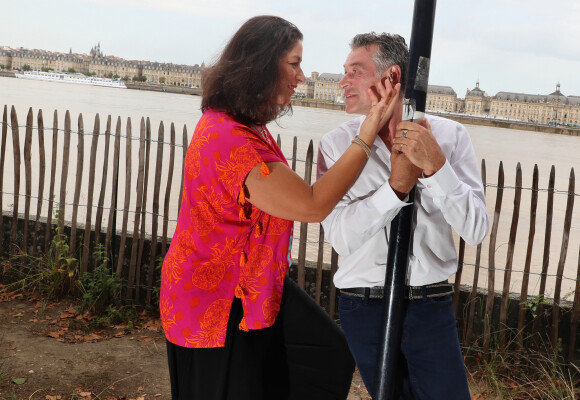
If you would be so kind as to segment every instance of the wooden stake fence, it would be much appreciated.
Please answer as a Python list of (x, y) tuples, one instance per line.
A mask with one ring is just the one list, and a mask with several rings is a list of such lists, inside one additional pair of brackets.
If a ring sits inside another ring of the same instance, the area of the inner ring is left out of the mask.
[[(92, 132), (85, 134), (83, 117), (78, 115), (77, 130), (72, 131), (70, 112), (65, 112), (63, 128), (59, 124), (57, 111), (53, 113), (52, 138), (45, 138), (43, 113), (39, 109), (35, 127), (32, 108), (28, 112), (25, 125), (20, 127), (15, 109), (3, 106), (0, 152), (0, 208), (6, 212), (0, 220), (0, 260), (7, 260), (19, 250), (37, 256), (47, 251), (54, 241), (68, 240), (69, 256), (78, 260), (78, 274), (92, 272), (96, 264), (94, 258), (97, 246), (103, 245), (111, 270), (124, 280), (124, 294), (127, 299), (147, 305), (155, 304), (154, 291), (159, 279), (159, 260), (167, 251), (180, 206), (183, 183), (183, 164), (189, 142), (187, 128), (183, 127), (181, 144), (176, 142), (176, 128), (172, 123), (167, 136), (162, 122), (157, 130), (151, 127), (149, 119), (141, 118), (138, 135), (133, 135), (131, 118), (124, 124), (119, 117), (114, 124), (110, 115), (102, 132), (99, 114), (95, 117)], [(539, 170), (534, 166), (531, 188), (522, 188), (523, 172), (520, 164), (516, 167), (514, 187), (506, 187), (503, 162), (499, 164), (497, 184), (487, 184), (486, 171), (488, 167), (483, 159), (480, 167), (488, 204), (493, 206), (487, 256), (482, 255), (483, 244), (473, 247), (458, 239), (458, 271), (454, 278), (456, 291), (453, 299), (463, 344), (467, 346), (482, 342), (483, 352), (489, 352), (493, 344), (504, 350), (514, 341), (520, 350), (524, 349), (529, 334), (545, 336), (554, 346), (561, 337), (567, 338), (567, 360), (575, 361), (580, 309), (580, 253), (575, 273), (566, 272), (566, 261), (571, 238), (580, 224), (578, 212), (574, 213), (575, 189), (574, 169), (570, 172), (567, 191), (557, 191), (555, 187), (555, 166), (551, 168), (547, 189), (539, 188)], [(331, 279), (338, 265), (338, 256), (324, 240), (321, 225), (297, 224), (299, 239), (294, 241), (298, 256), (290, 273), (335, 318), (337, 293)], [(304, 159), (299, 160), (296, 136), (292, 144), (290, 162), (292, 169), (302, 174), (307, 182), (311, 182), (314, 162), (314, 143), (310, 141)], [(531, 296), (530, 280), (533, 261), (542, 254), (539, 287)], [(561, 233), (553, 232), (554, 223), (563, 223), (560, 254), (550, 256), (550, 245)], [(565, 306), (563, 300), (563, 279), (575, 281), (573, 302)], [(496, 258), (499, 236), (509, 230), (505, 263)], [(526, 254), (518, 254), (518, 228), (527, 230)], [(566, 196), (565, 211), (561, 217), (555, 211), (555, 194)], [(522, 275), (518, 294), (512, 293), (515, 273)], [(501, 223), (501, 214), (511, 210), (510, 228)], [(522, 192), (529, 189), (532, 193), (529, 205), (522, 200)], [(507, 197), (513, 195), (513, 208), (503, 204), (504, 191)], [(543, 247), (534, 246), (537, 234), (544, 234)], [(537, 217), (538, 207), (546, 210), (545, 222)], [(529, 226), (524, 226), (520, 216), (529, 213)], [(479, 285), (479, 274), (487, 275), (487, 284)], [(540, 205), (539, 194), (546, 191), (546, 202)], [(77, 144), (76, 155), (71, 153), (73, 139)], [(548, 279), (555, 275), (554, 287), (549, 287)], [(530, 301), (537, 301), (535, 311), (529, 308)], [(50, 161), (47, 157), (47, 141), (50, 141)], [(46, 191), (45, 176), (51, 179)], [(536, 227), (543, 224), (543, 231), (537, 232)], [(550, 274), (550, 263), (557, 270)], [(470, 282), (466, 282), (470, 273), (474, 275)], [(475, 261), (466, 261), (467, 254)], [(525, 260), (520, 266), (515, 260)], [(279, 135), (277, 141), (283, 149)]]

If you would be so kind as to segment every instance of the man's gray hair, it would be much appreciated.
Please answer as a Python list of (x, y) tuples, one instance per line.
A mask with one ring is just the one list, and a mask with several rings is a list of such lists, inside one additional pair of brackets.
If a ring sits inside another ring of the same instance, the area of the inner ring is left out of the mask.
[(374, 64), (376, 68), (376, 73), (379, 78), (387, 69), (393, 65), (398, 65), (401, 70), (401, 93), (404, 93), (406, 87), (409, 52), (407, 45), (404, 38), (397, 34), (391, 34), (387, 33), (377, 34), (374, 31), (369, 33), (361, 34), (356, 35), (351, 42), (350, 46), (353, 50), (360, 47), (369, 47), (377, 44), (377, 49), (372, 58)]

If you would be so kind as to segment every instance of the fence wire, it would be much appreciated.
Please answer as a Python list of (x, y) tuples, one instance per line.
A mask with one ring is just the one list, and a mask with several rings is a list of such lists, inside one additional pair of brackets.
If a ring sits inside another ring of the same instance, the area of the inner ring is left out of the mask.
[[(125, 134), (120, 134), (119, 137), (126, 140), (128, 139), (134, 142), (142, 143), (140, 142), (158, 144), (159, 143), (177, 148), (186, 148), (189, 146), (179, 143), (173, 143), (152, 138), (148, 139), (141, 139), (139, 135), (135, 135), (129, 136)], [(91, 137), (95, 134), (89, 130), (91, 129), (86, 129), (81, 131), (71, 129), (69, 132), (71, 136), (78, 136), (80, 133), (82, 136)], [(112, 137), (116, 137), (116, 133), (112, 131), (108, 133), (99, 131), (97, 135), (101, 137), (111, 136)], [(54, 127), (44, 127), (45, 134), (48, 135), (50, 134), (45, 132), (54, 132)], [(13, 126), (8, 121), (5, 125), (3, 121), (0, 121), (0, 128), (4, 125), (11, 129)], [(16, 125), (17, 128), (27, 129), (30, 125)], [(307, 160), (296, 158), (296, 162), (307, 163)], [(56, 130), (64, 134), (66, 130), (62, 128), (57, 128)], [(307, 164), (315, 165), (318, 163), (314, 160)], [(31, 128), (38, 130), (38, 126), (34, 125)], [(138, 131), (141, 128), (137, 126), (134, 129)], [(154, 132), (152, 128), (150, 132)], [(177, 128), (176, 130), (176, 137), (177, 135)], [(289, 161), (290, 158), (286, 157)]]

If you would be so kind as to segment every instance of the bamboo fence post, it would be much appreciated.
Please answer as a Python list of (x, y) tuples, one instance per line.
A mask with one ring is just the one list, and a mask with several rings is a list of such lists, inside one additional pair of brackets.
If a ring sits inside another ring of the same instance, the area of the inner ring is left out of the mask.
[(544, 247), (540, 285), (538, 297), (538, 305), (536, 311), (536, 317), (533, 323), (532, 334), (534, 335), (541, 330), (541, 318), (543, 314), (544, 304), (544, 298), (550, 254), (551, 233), (552, 229), (554, 189), (555, 185), (555, 167), (552, 165), (549, 178), (548, 189), (547, 207), (545, 231)]
[(315, 301), (320, 305), (321, 299), (322, 283), (323, 273), (322, 269), (323, 265), (324, 251), (324, 233), (323, 228), (321, 224), (319, 224), (319, 230), (318, 251), (317, 260), (316, 281)]
[[(121, 232), (121, 238), (119, 246), (119, 255), (116, 270), (117, 277), (122, 277), (122, 271), (124, 262), (124, 258), (127, 232), (128, 217), (131, 195), (131, 174), (132, 170), (131, 166), (132, 160), (131, 154), (132, 150), (132, 130), (131, 119), (127, 118), (126, 137), (126, 153), (125, 186), (124, 199), (123, 216)], [(134, 218), (138, 218), (137, 213)]]
[[(464, 340), (470, 343), (472, 337), (473, 331), (473, 321), (475, 317), (475, 308), (477, 296), (479, 274), (482, 248), (481, 242), (476, 248), (476, 257), (474, 271), (474, 278), (471, 292), (470, 292), (468, 301), (469, 305), (468, 317), (467, 324), (467, 330), (464, 336)], [(481, 166), (481, 175), (484, 191), (485, 194), (487, 190), (486, 181), (486, 166), (485, 159), (482, 159)]]
[(491, 330), (495, 292), (494, 283), (495, 285), (495, 256), (498, 227), (502, 201), (504, 182), (503, 162), (500, 162), (498, 174), (498, 181), (496, 199), (493, 223), (490, 235), (489, 254), (488, 287), (484, 319), (484, 340), (483, 345), (484, 349), (484, 353), (488, 354), (489, 352), (491, 335)]
[(329, 306), (329, 315), (334, 320), (336, 311), (335, 309), (335, 305), (337, 297), (337, 291), (335, 286), (333, 282), (333, 278), (338, 268), (338, 253), (332, 248), (331, 259), (330, 282)]
[(576, 282), (574, 294), (574, 300), (573, 305), (571, 310), (570, 335), (568, 351), (568, 355), (567, 359), (568, 363), (575, 363), (576, 339), (578, 327), (578, 323), (580, 318), (580, 248), (579, 246), (578, 264), (576, 278)]
[(137, 256), (139, 245), (139, 230), (141, 213), (143, 198), (143, 187), (145, 155), (145, 131), (146, 131), (144, 118), (141, 118), (139, 151), (138, 156), (139, 157), (138, 168), (136, 194), (136, 201), (134, 222), (132, 244), (128, 278), (127, 281), (127, 288), (126, 299), (133, 299), (133, 288), (135, 288), (137, 292), (139, 291), (136, 282)]
[(509, 294), (513, 261), (514, 250), (517, 233), (521, 200), (522, 172), (520, 163), (518, 161), (516, 169), (516, 178), (514, 198), (514, 206), (512, 216), (512, 221), (509, 235), (507, 256), (504, 275), (502, 299), (500, 310), (500, 319), (499, 344), (502, 352), (506, 352), (506, 339), (507, 319), (509, 303)]
[(538, 197), (538, 167), (535, 163), (533, 174), (531, 199), (530, 208), (530, 223), (528, 237), (528, 242), (521, 288), (520, 302), (518, 318), (517, 340), (519, 351), (523, 351), (523, 333), (525, 325), (526, 313), (527, 308), (525, 304), (527, 300), (530, 270), (533, 250), (533, 246), (535, 234), (536, 216)]
[(295, 135), (293, 139), (292, 156), (292, 170), (295, 171), (296, 171), (297, 156), (297, 138)]
[(3, 254), (4, 235), (3, 212), (3, 196), (4, 174), (4, 169), (6, 149), (6, 143), (8, 123), (7, 119), (8, 117), (8, 112), (7, 105), (4, 106), (3, 114), (1, 134), (0, 159), (0, 254)]
[(49, 248), (49, 245), (51, 237), (52, 223), (52, 218), (54, 202), (54, 193), (56, 177), (57, 150), (58, 140), (58, 114), (56, 109), (53, 114), (53, 130), (51, 148), (52, 146), (51, 157), (51, 172), (50, 185), (48, 199), (48, 203), (47, 220), (45, 233), (45, 237), (44, 248), (46, 252)]
[(80, 193), (82, 189), (82, 177), (84, 165), (84, 124), (82, 114), (79, 114), (78, 121), (78, 131), (77, 136), (78, 140), (77, 147), (77, 154), (76, 163), (77, 167), (76, 172), (75, 188), (72, 208), (73, 208), (71, 220), (70, 254), (74, 258), (80, 259), (80, 258), (77, 252), (77, 222)]
[(70, 112), (67, 110), (65, 114), (65, 124), (63, 148), (63, 158), (61, 170), (60, 189), (58, 216), (58, 242), (60, 243), (64, 238), (64, 224), (66, 204), (67, 181), (68, 177), (69, 157), (70, 150), (71, 128)]
[[(19, 198), (20, 184), (20, 170), (21, 166), (20, 143), (19, 129), (17, 115), (14, 106), (12, 106), (11, 111), (12, 136), (13, 142), (14, 181), (13, 208), (13, 215), (10, 244), (17, 243), (18, 223)], [(13, 245), (10, 254), (14, 254), (16, 249)]]
[(147, 285), (146, 303), (149, 307), (151, 305), (152, 291), (153, 288), (156, 262), (158, 221), (159, 215), (159, 199), (163, 161), (164, 127), (163, 122), (161, 122), (159, 128), (157, 140), (157, 146), (155, 170), (154, 187), (153, 197), (152, 220), (151, 246), (150, 251), (150, 262), (148, 270)]
[(569, 178), (568, 196), (564, 224), (560, 255), (556, 277), (554, 297), (554, 301), (552, 307), (552, 321), (551, 342), (555, 349), (557, 347), (560, 304), (562, 279), (567, 253), (569, 241), (573, 209), (574, 205), (575, 177), (574, 170), (572, 167)]
[[(305, 289), (305, 263), (307, 244), (307, 240), (308, 224), (303, 221), (300, 225), (299, 254), (298, 255), (298, 267), (297, 282), (301, 289)], [(311, 183), (313, 159), (313, 142), (314, 141), (310, 140), (306, 157), (304, 180), (310, 185)]]
[(104, 205), (108, 176), (109, 154), (111, 131), (111, 115), (108, 115), (105, 132), (105, 147), (102, 155), (103, 161), (101, 186), (95, 220), (95, 245), (97, 246), (100, 244), (102, 232), (102, 220), (104, 209)]
[[(88, 271), (89, 257), (91, 249), (92, 212), (93, 206), (94, 187), (96, 167), (96, 160), (97, 150), (100, 132), (100, 118), (97, 112), (94, 122), (94, 126), (91, 144), (91, 150), (89, 162), (89, 169), (87, 201), (84, 237), (82, 245), (83, 246), (82, 257), (80, 272), (82, 274)], [(95, 232), (95, 236), (97, 236), (98, 232)]]
[(32, 108), (29, 108), (26, 121), (25, 137), (23, 153), (24, 157), (25, 175), (25, 208), (22, 247), (25, 253), (28, 253), (28, 234), (30, 218), (30, 211), (32, 191), (31, 151), (32, 141), (33, 119), (33, 112)]
[(171, 123), (170, 136), (170, 144), (169, 151), (170, 149), (168, 168), (167, 181), (165, 193), (164, 204), (163, 226), (162, 241), (162, 246), (161, 251), (163, 256), (165, 256), (167, 250), (169, 211), (170, 200), (171, 194), (171, 189), (173, 177), (174, 164), (175, 158), (175, 128), (174, 123)]
[(459, 243), (458, 262), (458, 266), (457, 271), (455, 275), (454, 287), (453, 304), (454, 313), (457, 317), (457, 307), (458, 307), (461, 290), (460, 288), (465, 254), (465, 241), (460, 237)]
[(38, 233), (40, 230), (40, 219), (42, 208), (44, 192), (44, 186), (46, 167), (45, 142), (44, 133), (44, 124), (42, 110), (39, 110), (37, 115), (38, 133), (39, 155), (39, 177), (37, 201), (37, 206), (33, 240), (32, 253), (35, 257), (38, 253), (37, 243), (38, 239)]
[(137, 303), (140, 303), (141, 293), (139, 289), (141, 286), (141, 273), (142, 259), (146, 234), (146, 213), (148, 189), (150, 156), (151, 136), (151, 129), (150, 120), (147, 116), (145, 127), (145, 136), (144, 140), (145, 146), (144, 175), (142, 196), (141, 215), (141, 219), (140, 223), (141, 227), (137, 257), (137, 261), (135, 273), (135, 280), (136, 292), (135, 299)]
[(184, 125), (183, 130), (182, 139), (183, 147), (181, 175), (181, 184), (180, 188), (179, 197), (178, 214), (179, 214), (181, 207), (183, 196), (184, 172), (185, 172), (183, 167), (185, 164), (185, 160), (187, 152), (188, 146), (187, 132), (186, 125)]
[[(117, 117), (115, 132), (113, 163), (111, 190), (111, 198), (105, 244), (105, 253), (110, 262), (111, 269), (116, 268), (114, 257), (115, 252), (116, 222), (117, 209), (118, 189), (118, 179), (120, 156), (120, 145), (121, 127), (122, 123), (120, 117)], [(121, 275), (116, 271), (117, 276)]]

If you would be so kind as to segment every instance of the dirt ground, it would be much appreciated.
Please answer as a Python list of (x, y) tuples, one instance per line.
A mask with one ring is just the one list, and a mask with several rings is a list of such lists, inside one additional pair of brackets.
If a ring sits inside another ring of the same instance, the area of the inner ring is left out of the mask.
[[(170, 399), (169, 377), (166, 362), (165, 344), (159, 321), (143, 317), (138, 328), (129, 333), (121, 326), (101, 331), (90, 331), (73, 329), (79, 319), (70, 303), (65, 301), (48, 305), (40, 301), (0, 296), (0, 400), (18, 400), (22, 399), (37, 400), (125, 400)], [(359, 375), (355, 373), (348, 400), (371, 400)]]

